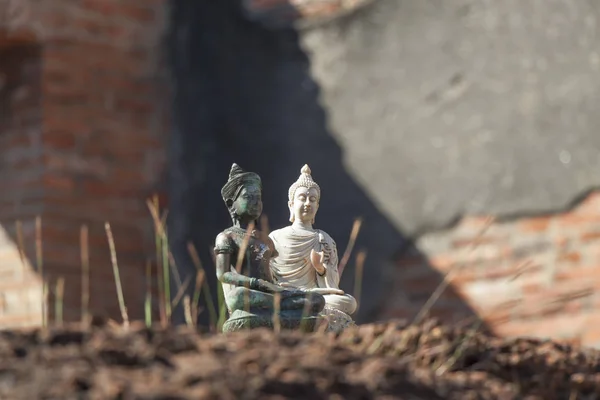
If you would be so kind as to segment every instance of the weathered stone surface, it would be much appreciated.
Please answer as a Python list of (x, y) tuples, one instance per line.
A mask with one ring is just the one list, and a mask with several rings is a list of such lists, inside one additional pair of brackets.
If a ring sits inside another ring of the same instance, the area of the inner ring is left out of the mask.
[(354, 15), (303, 33), (303, 46), (310, 58), (313, 75), (323, 92), (322, 100), (330, 119), (331, 133), (342, 145), (348, 172), (397, 227), (410, 234), (429, 228), (445, 226), (463, 213), (507, 214), (550, 211), (566, 207), (583, 192), (598, 184), (600, 137), (596, 132), (600, 117), (596, 110), (600, 104), (600, 38), (597, 34), (600, 8), (593, 2), (549, 0), (542, 3), (514, 1), (491, 2), (452, 0), (443, 2), (380, 0)]

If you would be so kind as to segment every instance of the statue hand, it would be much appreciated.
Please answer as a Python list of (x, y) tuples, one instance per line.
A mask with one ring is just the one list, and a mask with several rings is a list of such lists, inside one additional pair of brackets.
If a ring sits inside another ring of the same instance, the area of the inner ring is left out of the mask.
[(286, 289), (294, 289), (297, 288), (288, 282), (281, 282), (278, 284)]
[(272, 283), (261, 279), (258, 283), (258, 290), (267, 293), (273, 293), (282, 292), (286, 290), (284, 287)]
[(325, 260), (325, 254), (323, 251), (319, 252), (317, 252), (313, 249), (312, 251), (311, 249), (311, 257), (310, 255), (311, 262), (313, 266), (320, 275), (324, 274), (326, 269), (325, 268), (324, 264)]
[(323, 249), (322, 253), (324, 254), (323, 260), (323, 264), (328, 264), (331, 256), (331, 250), (330, 246), (327, 243), (323, 243)]
[(323, 295), (345, 295), (345, 293), (343, 290), (334, 288), (314, 288), (306, 290), (309, 292), (316, 293)]

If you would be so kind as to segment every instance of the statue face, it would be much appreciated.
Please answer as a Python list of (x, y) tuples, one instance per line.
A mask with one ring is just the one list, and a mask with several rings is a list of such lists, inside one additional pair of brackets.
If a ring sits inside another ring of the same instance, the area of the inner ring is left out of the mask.
[(233, 205), (239, 217), (246, 216), (252, 219), (258, 219), (262, 212), (263, 208), (261, 188), (255, 184), (251, 184), (243, 187)]
[(319, 205), (318, 190), (313, 188), (300, 187), (295, 191), (293, 201), (289, 204), (290, 210), (296, 220), (298, 220), (304, 223), (313, 223), (318, 209)]

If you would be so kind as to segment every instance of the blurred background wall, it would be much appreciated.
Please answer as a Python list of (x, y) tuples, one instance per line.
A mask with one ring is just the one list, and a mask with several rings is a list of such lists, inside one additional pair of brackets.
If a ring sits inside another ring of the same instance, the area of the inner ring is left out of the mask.
[[(501, 335), (544, 335), (598, 346), (600, 235), (600, 201), (597, 195), (600, 139), (597, 133), (600, 81), (599, 4), (587, 1), (403, 1), (238, 1), (180, 0), (137, 3), (127, 0), (70, 2), (54, 0), (45, 6), (3, 13), (2, 54), (30, 54), (5, 56), (0, 61), (4, 76), (0, 108), (14, 122), (0, 134), (3, 184), (23, 181), (22, 160), (31, 158), (44, 191), (28, 201), (17, 184), (0, 212), (9, 248), (15, 244), (14, 220), (30, 220), (41, 212), (45, 222), (45, 252), (66, 243), (49, 274), (72, 276), (73, 286), (79, 278), (78, 229), (82, 222), (98, 224), (97, 263), (104, 268), (99, 293), (114, 287), (107, 262), (102, 221), (108, 218), (124, 231), (115, 238), (122, 249), (132, 304), (142, 302), (144, 263), (153, 254), (151, 224), (145, 214), (145, 198), (158, 191), (168, 207), (172, 249), (182, 276), (195, 272), (186, 251), (189, 240), (197, 247), (207, 271), (212, 267), (209, 249), (216, 234), (230, 223), (219, 193), (232, 161), (264, 177), (265, 209), (272, 229), (287, 224), (286, 192), (306, 162), (324, 191), (316, 226), (332, 234), (343, 252), (355, 217), (364, 219), (356, 250), (367, 250), (358, 320), (414, 316), (448, 271), (454, 273), (452, 283), (431, 312), (447, 320), (477, 317)], [(39, 80), (39, 115), (25, 137), (23, 127), (15, 125), (19, 88)], [(25, 62), (42, 65), (27, 78), (11, 76), (9, 64)], [(355, 258), (342, 279), (343, 289), (353, 291)], [(14, 272), (21, 262), (15, 258), (5, 269)], [(15, 148), (32, 150), (30, 156), (17, 156)], [(15, 307), (1, 315), (20, 314)], [(35, 207), (25, 213), (24, 202)], [(72, 295), (76, 311), (78, 295)]]

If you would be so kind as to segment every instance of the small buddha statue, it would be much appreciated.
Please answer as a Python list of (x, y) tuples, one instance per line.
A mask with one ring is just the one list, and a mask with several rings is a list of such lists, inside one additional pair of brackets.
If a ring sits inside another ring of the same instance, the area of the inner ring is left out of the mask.
[[(240, 271), (236, 270), (236, 264), (250, 225), (256, 226), (256, 222), (262, 212), (262, 186), (260, 177), (256, 174), (242, 170), (237, 164), (233, 164), (227, 182), (222, 189), (222, 196), (232, 218), (233, 225), (217, 235), (215, 243), (216, 271), (218, 279), (222, 284), (225, 301), (230, 316), (223, 326), (223, 331), (228, 332), (243, 329), (274, 326), (274, 313), (278, 310), (281, 327), (285, 329), (294, 329), (313, 330), (318, 319), (318, 314), (324, 309), (325, 299), (320, 294), (308, 292), (300, 289), (286, 288), (274, 283), (269, 266), (270, 257), (274, 254), (273, 242), (266, 235), (255, 229), (249, 234), (240, 266)], [(279, 293), (279, 302), (275, 303), (275, 293)]]
[(291, 225), (274, 231), (269, 235), (273, 242), (276, 253), (271, 260), (270, 265), (275, 281), (283, 286), (302, 288), (312, 292), (322, 294), (326, 303), (325, 309), (344, 313), (348, 318), (357, 310), (357, 303), (354, 297), (339, 289), (340, 276), (338, 272), (338, 255), (335, 241), (324, 231), (313, 228), (320, 201), (321, 190), (318, 184), (313, 180), (310, 168), (306, 164), (301, 170), (300, 178), (289, 188), (288, 195)]

